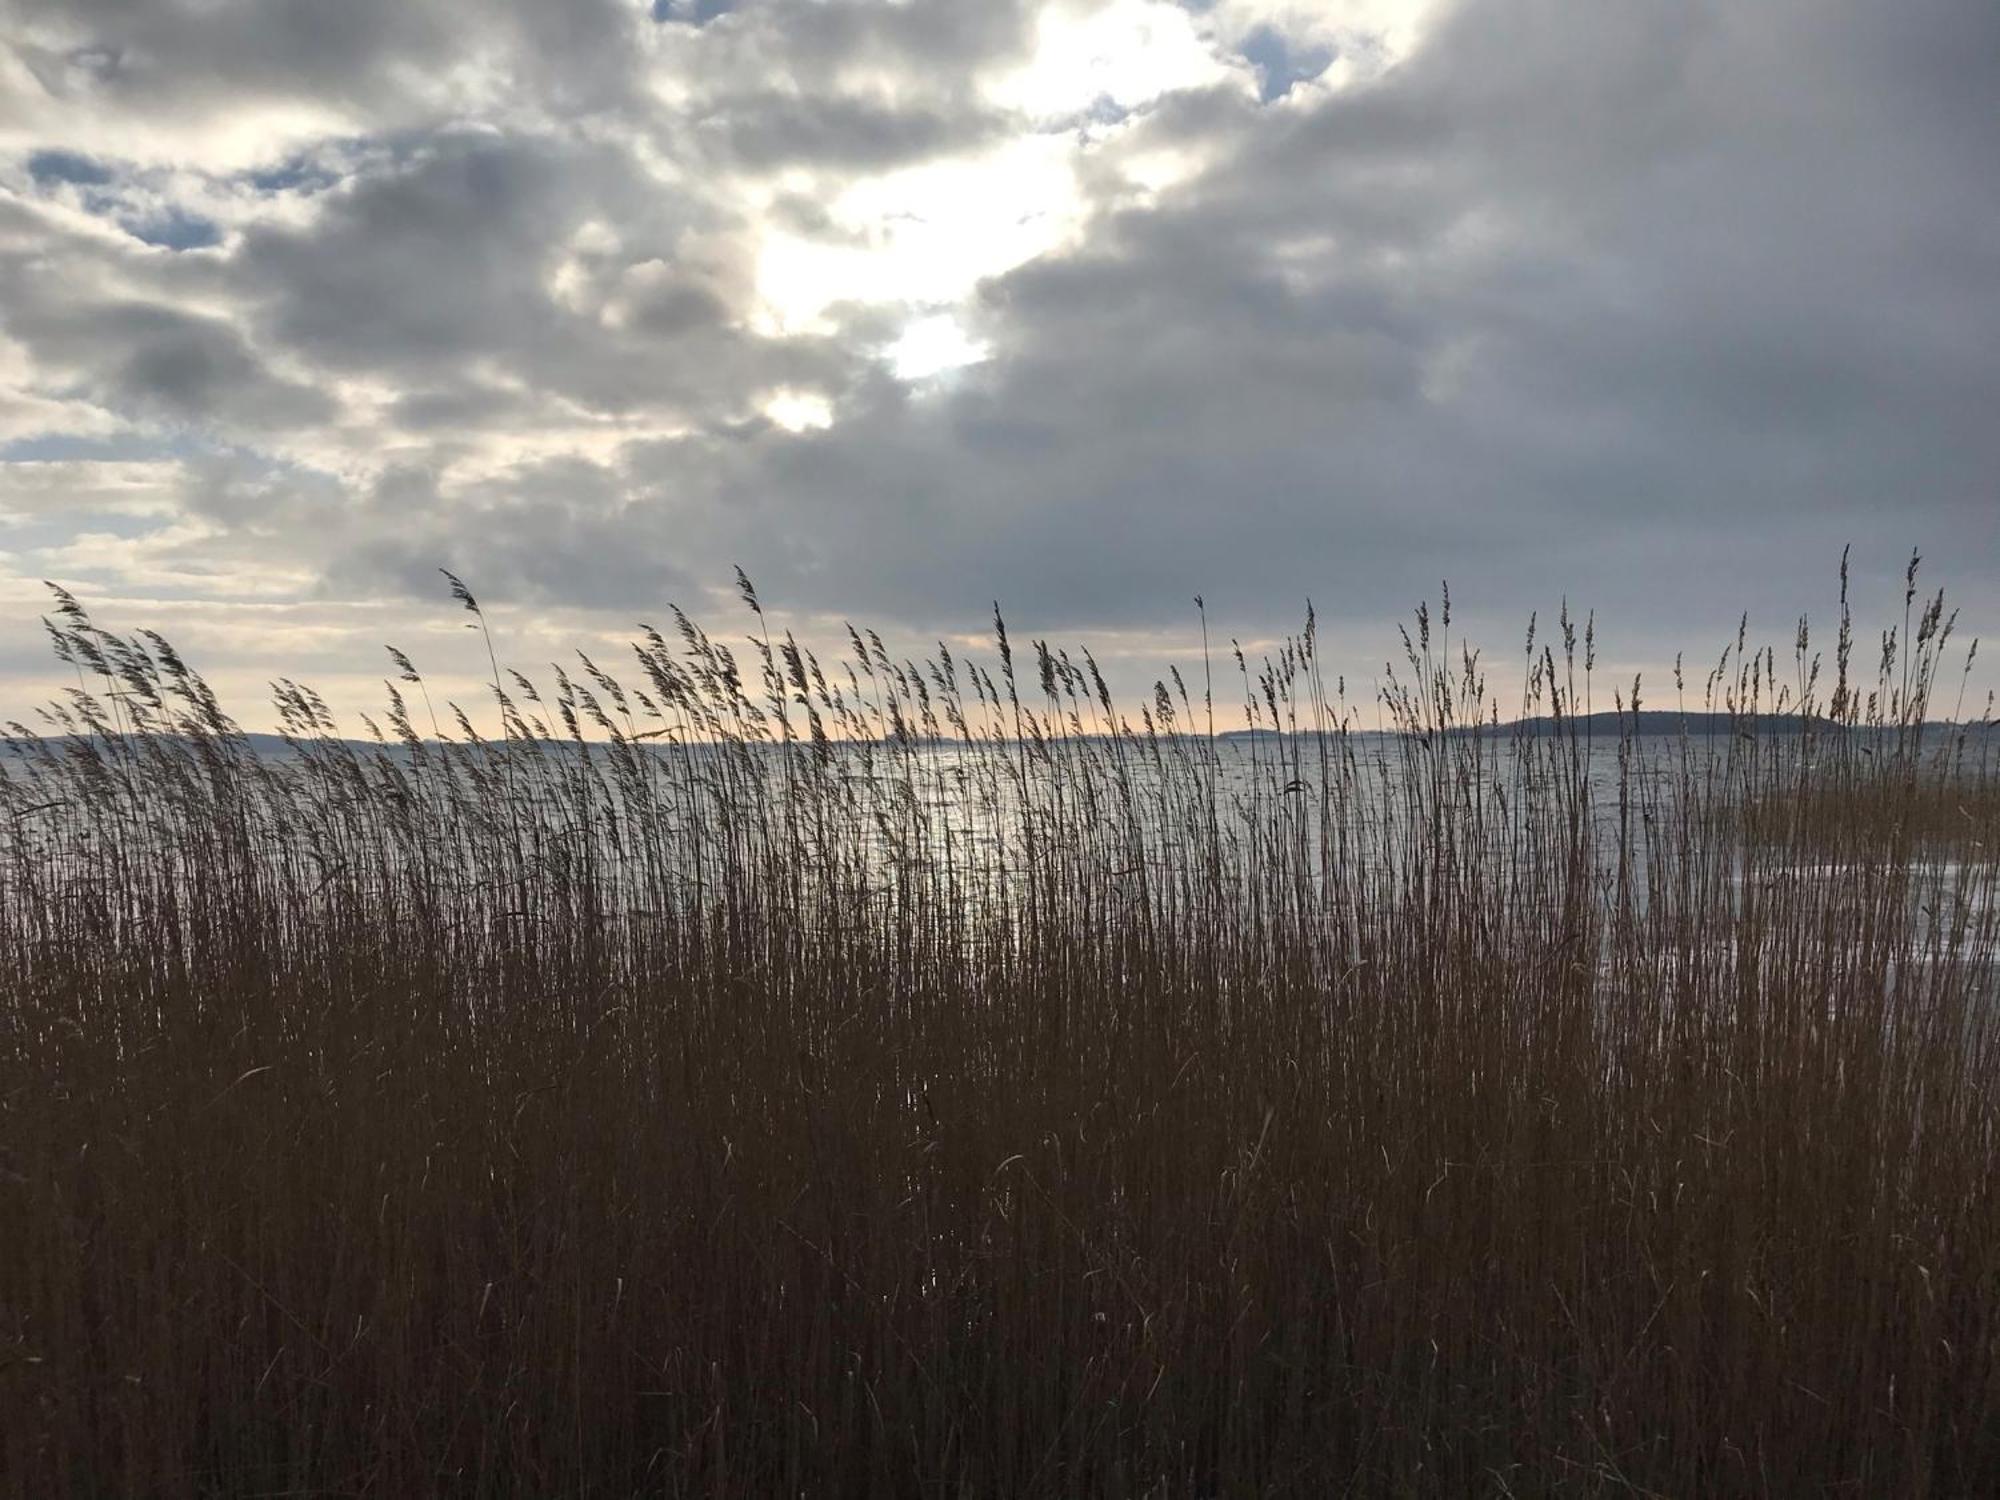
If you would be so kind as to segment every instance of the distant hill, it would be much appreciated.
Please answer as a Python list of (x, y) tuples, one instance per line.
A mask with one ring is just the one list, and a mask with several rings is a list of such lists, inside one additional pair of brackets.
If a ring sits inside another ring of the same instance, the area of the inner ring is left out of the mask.
[[(1683, 712), (1675, 710), (1644, 710), (1635, 716), (1614, 711), (1597, 712), (1559, 721), (1547, 716), (1501, 723), (1496, 732), (1548, 735), (1575, 727), (1593, 735), (1615, 736), (1630, 728), (1643, 735), (1670, 735), (1711, 736), (1743, 733), (1766, 737), (1796, 736), (1808, 732), (1823, 734), (1842, 732), (1842, 726), (1824, 717), (1789, 714), (1732, 715), (1722, 712)], [(1991, 733), (1993, 726), (1976, 723), (1961, 726), (1933, 720), (1918, 726), (1925, 737), (1963, 731), (1975, 734)], [(1858, 733), (1890, 733), (1894, 730), (1877, 730), (1862, 726)], [(1493, 726), (1485, 726), (1487, 733), (1495, 732)]]
[[(1647, 736), (1719, 736), (1738, 733), (1780, 738), (1807, 733), (1838, 733), (1841, 727), (1824, 717), (1787, 714), (1731, 715), (1725, 712), (1682, 712), (1675, 710), (1643, 710), (1636, 716), (1608, 710), (1559, 719), (1546, 716), (1457, 727), (1453, 732), (1462, 734), (1547, 736), (1575, 731), (1594, 737), (1615, 738), (1630, 729)], [(1978, 723), (1958, 725), (1931, 720), (1920, 727), (1925, 737), (1962, 731), (1977, 735), (2000, 734), (2000, 726)], [(1279, 738), (1278, 731), (1261, 727), (1226, 731), (1217, 737), (1230, 741)], [(1371, 729), (1359, 732), (1373, 734), (1379, 732)]]
[(1606, 734), (1614, 736), (1629, 729), (1645, 735), (1669, 735), (1714, 736), (1740, 732), (1779, 737), (1837, 729), (1829, 719), (1788, 714), (1731, 715), (1725, 712), (1683, 712), (1675, 710), (1642, 710), (1637, 716), (1612, 710), (1562, 719), (1541, 716), (1500, 724), (1500, 732), (1548, 735), (1574, 728), (1595, 735)]

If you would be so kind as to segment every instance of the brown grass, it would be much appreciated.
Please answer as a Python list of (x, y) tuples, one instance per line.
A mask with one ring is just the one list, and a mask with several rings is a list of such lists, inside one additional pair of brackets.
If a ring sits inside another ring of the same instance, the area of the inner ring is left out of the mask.
[(2000, 1475), (2000, 1058), (1994, 1025), (2000, 855), (1937, 807), (1994, 805), (1989, 739), (1921, 734), (1949, 623), (1923, 610), (1868, 692), (1850, 681), (1845, 621), (1828, 693), (1800, 636), (1796, 687), (1738, 643), (1707, 683), (1707, 704), (1819, 715), (1807, 736), (1586, 744), (1591, 642), (1530, 650), (1529, 711), (1565, 717), (1555, 736), (1495, 734), (1479, 659), (1423, 614), (1378, 740), (1322, 677), (1313, 628), (1237, 678), (1250, 712), (1285, 738), (1222, 746), (1202, 694), (1168, 686), (1130, 723), (1089, 662), (1038, 646), (1022, 672), (997, 620), (996, 676), (965, 662), (898, 663), (867, 636), (837, 668), (770, 634), (758, 619), (747, 671), (692, 624), (641, 639), (632, 686), (585, 662), (546, 698), (494, 665), (507, 742), (421, 737), (395, 695), (380, 749), (349, 746), (308, 689), (279, 687), (293, 755), (260, 758), (164, 641), (108, 635), (62, 595), (54, 641), (83, 679), (44, 737), (17, 740), (0, 800), (0, 1482), (13, 1494), (1113, 1495), (1981, 1493)]
[(1968, 779), (1948, 772), (1918, 770), (1892, 784), (1885, 795), (1856, 796), (1848, 788), (1810, 784), (1787, 788), (1744, 809), (1749, 837), (1758, 842), (1810, 846), (1825, 851), (1939, 845), (1949, 847), (1969, 843), (1975, 848), (2000, 840), (2000, 785)]

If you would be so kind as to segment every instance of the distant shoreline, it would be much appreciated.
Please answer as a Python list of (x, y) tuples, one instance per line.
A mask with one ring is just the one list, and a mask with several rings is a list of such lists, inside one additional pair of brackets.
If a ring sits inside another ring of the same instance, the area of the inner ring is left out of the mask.
[[(1758, 738), (1791, 739), (1810, 733), (1825, 735), (1851, 733), (1880, 738), (1900, 732), (1893, 727), (1876, 725), (1844, 726), (1826, 718), (1789, 715), (1646, 710), (1636, 715), (1611, 710), (1558, 718), (1547, 716), (1449, 726), (1442, 732), (1449, 736), (1540, 739), (1577, 731), (1589, 738), (1615, 739), (1626, 732), (1645, 737), (1715, 738), (1735, 734)], [(345, 746), (356, 752), (409, 751), (409, 742), (342, 736), (293, 741), (269, 731), (245, 731), (233, 737), (261, 755), (287, 752), (296, 744)], [(1930, 721), (1903, 727), (1924, 737), (1958, 735), (2000, 739), (2000, 724), (1984, 721)], [(833, 747), (893, 747), (906, 743), (923, 748), (958, 748), (985, 742), (956, 736), (915, 736), (907, 743), (891, 738), (831, 740)], [(1312, 737), (1316, 732), (1310, 725), (1283, 731), (1261, 726), (1215, 731), (1215, 742), (1234, 744)], [(27, 745), (69, 742), (80, 736), (55, 731), (27, 741), (18, 736), (0, 736), (0, 751), (22, 752)], [(714, 749), (729, 742), (718, 740), (672, 740), (655, 736), (626, 742), (642, 746), (679, 749)], [(1356, 739), (1398, 739), (1405, 730), (1350, 726), (1345, 733)], [(425, 738), (418, 742), (424, 749), (464, 748), (471, 741)], [(551, 737), (532, 742), (545, 750), (574, 747), (578, 740)], [(1102, 733), (1056, 737), (1067, 743), (1096, 743), (1115, 737)], [(598, 735), (580, 742), (587, 746), (609, 746), (615, 742)], [(771, 739), (751, 748), (779, 751), (786, 742)], [(494, 748), (521, 741), (492, 737), (479, 742)], [(1198, 732), (1181, 731), (1179, 738), (1198, 741), (1208, 737)], [(790, 743), (809, 749), (811, 742), (801, 736)], [(133, 739), (137, 733), (106, 738)]]

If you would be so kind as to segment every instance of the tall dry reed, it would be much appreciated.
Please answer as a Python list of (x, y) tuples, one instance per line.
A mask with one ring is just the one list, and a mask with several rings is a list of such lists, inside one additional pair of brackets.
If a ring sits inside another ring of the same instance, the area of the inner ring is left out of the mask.
[(1872, 679), (1855, 668), (1847, 609), (1825, 674), (1802, 624), (1790, 662), (1738, 640), (1676, 703), (1730, 715), (1733, 733), (1642, 738), (1639, 684), (1618, 689), (1606, 728), (1589, 627), (1526, 643), (1525, 727), (1502, 728), (1480, 657), (1426, 610), (1370, 722), (1323, 671), (1315, 628), (1220, 675), (1262, 736), (1218, 738), (1213, 674), (1121, 709), (1088, 654), (1013, 644), (996, 612), (993, 662), (896, 660), (872, 634), (824, 662), (772, 625), (745, 579), (754, 635), (735, 652), (685, 618), (642, 635), (624, 681), (585, 658), (541, 687), (491, 661), (504, 738), (483, 740), (399, 655), (374, 745), (347, 742), (310, 688), (278, 684), (287, 753), (261, 753), (164, 639), (111, 635), (59, 593), (51, 639), (80, 686), (11, 741), (0, 795), (0, 1480), (12, 1494), (1112, 1495), (1981, 1493), (2000, 1475), (2000, 1191), (1995, 1184), (2000, 877), (1990, 725), (1931, 726), (1951, 625), (1914, 579)]

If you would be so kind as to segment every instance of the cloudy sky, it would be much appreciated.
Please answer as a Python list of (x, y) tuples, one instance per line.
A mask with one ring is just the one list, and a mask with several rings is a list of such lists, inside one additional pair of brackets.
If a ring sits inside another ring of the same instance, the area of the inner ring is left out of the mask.
[(1597, 608), (1607, 664), (1657, 674), (1679, 648), (1708, 661), (1748, 608), (1754, 633), (1787, 645), (1800, 610), (1830, 618), (1840, 548), (1851, 543), (1866, 617), (1887, 619), (1912, 547), (1963, 608), (1966, 634), (2000, 625), (2000, 6), (1979, 0), (423, 0), (0, 0), (0, 711), (17, 715), (60, 683), (38, 635), (43, 577), (71, 586), (111, 625), (163, 628), (257, 720), (258, 685), (281, 672), (372, 704), (390, 640), (449, 678), (476, 665), (435, 569), (461, 572), (490, 606), (507, 655), (530, 669), (573, 643), (600, 650), (675, 600), (733, 630), (732, 564), (809, 636), (851, 616), (910, 648), (979, 632), (997, 596), (1018, 632), (1092, 644), (1132, 688), (1191, 646), (1199, 591), (1219, 632), (1253, 643), (1295, 623), (1307, 597), (1357, 678), (1390, 654), (1396, 620), (1448, 578), (1462, 616), (1506, 657), (1529, 609)]

